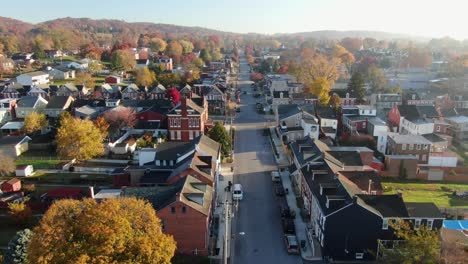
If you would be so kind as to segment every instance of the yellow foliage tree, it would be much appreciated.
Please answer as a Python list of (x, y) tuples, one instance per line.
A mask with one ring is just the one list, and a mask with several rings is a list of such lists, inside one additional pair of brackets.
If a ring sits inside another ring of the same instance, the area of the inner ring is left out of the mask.
[(110, 125), (103, 117), (97, 117), (93, 122), (94, 126), (100, 131), (103, 138), (105, 138), (107, 137), (109, 133), (109, 129)]
[(60, 119), (60, 126), (57, 131), (56, 139), (57, 143), (57, 150), (60, 157), (67, 158), (75, 158), (81, 160), (89, 159), (102, 154), (104, 150), (102, 142), (104, 138), (99, 129), (89, 120), (83, 120), (68, 116), (62, 116)]
[(331, 87), (339, 76), (338, 70), (337, 66), (341, 63), (340, 59), (334, 57), (330, 58), (324, 55), (320, 54), (316, 54), (311, 58), (304, 60), (300, 66), (300, 68), (296, 74), (299, 81), (305, 83), (311, 83), (315, 82), (318, 78), (322, 78), (326, 80)]
[(0, 176), (7, 176), (13, 173), (14, 172), (16, 167), (14, 159), (7, 155), (5, 155), (0, 149), (0, 165), (1, 163), (0, 170)]
[(176, 244), (172, 237), (162, 233), (161, 222), (152, 206), (147, 202), (133, 198), (121, 198), (119, 199), (109, 199), (99, 203), (92, 199), (79, 200), (61, 200), (54, 203), (45, 214), (38, 225), (34, 230), (34, 234), (28, 246), (28, 260), (32, 263), (42, 264), (55, 263), (79, 263), (104, 264), (137, 263), (144, 264), (148, 263), (161, 264), (169, 263), (174, 254)]
[(313, 94), (318, 96), (321, 105), (323, 106), (327, 106), (330, 100), (330, 96), (329, 94), (331, 89), (330, 84), (327, 79), (323, 77), (318, 77), (315, 81), (311, 83), (310, 88), (310, 92)]
[(27, 221), (32, 215), (32, 212), (30, 208), (25, 204), (29, 201), (29, 197), (25, 197), (22, 201), (12, 202), (8, 204), (9, 212), (10, 216), (17, 222), (19, 223), (23, 223)]
[(145, 86), (149, 86), (153, 85), (156, 81), (156, 77), (154, 72), (149, 70), (147, 67), (146, 67), (136, 70), (135, 74), (136, 76), (136, 81), (135, 81), (137, 85)]
[(23, 129), (27, 134), (31, 134), (38, 131), (42, 129), (48, 125), (48, 122), (46, 117), (45, 114), (40, 113), (36, 112), (31, 112), (30, 114), (26, 115), (24, 120)]
[(81, 71), (77, 73), (75, 79), (75, 83), (79, 85), (84, 85), (84, 86), (89, 88), (94, 89), (95, 84), (95, 80), (90, 73), (82, 71)]

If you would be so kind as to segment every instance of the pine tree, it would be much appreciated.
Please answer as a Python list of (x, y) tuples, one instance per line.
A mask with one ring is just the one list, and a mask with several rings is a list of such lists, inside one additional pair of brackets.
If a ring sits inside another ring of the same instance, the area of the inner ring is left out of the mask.
[(352, 96), (356, 97), (359, 103), (364, 102), (365, 92), (365, 82), (363, 77), (361, 73), (357, 72), (355, 72), (352, 76), (348, 84), (347, 90)]

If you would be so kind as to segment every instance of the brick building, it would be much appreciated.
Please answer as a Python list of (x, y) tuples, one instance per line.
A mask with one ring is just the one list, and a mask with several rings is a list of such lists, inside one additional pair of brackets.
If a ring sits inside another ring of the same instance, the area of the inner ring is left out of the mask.
[(208, 120), (208, 105), (206, 99), (200, 99), (200, 105), (196, 103), (192, 99), (182, 98), (180, 104), (167, 114), (169, 140), (174, 141), (182, 141), (184, 142), (189, 141), (199, 136), (204, 134), (205, 129), (205, 125)]
[(412, 155), (416, 156), (419, 162), (425, 164), (428, 162), (429, 155), (431, 147), (431, 142), (422, 136), (420, 135), (402, 135), (394, 133), (390, 133), (388, 136), (388, 141), (387, 154), (394, 155)]

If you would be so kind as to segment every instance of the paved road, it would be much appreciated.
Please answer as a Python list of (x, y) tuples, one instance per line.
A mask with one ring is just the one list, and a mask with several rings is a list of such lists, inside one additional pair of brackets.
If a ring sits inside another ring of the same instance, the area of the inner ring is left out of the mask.
[[(233, 234), (246, 233), (242, 235), (236, 235), (233, 242), (232, 263), (252, 264), (275, 263), (287, 264), (292, 263), (302, 263), (300, 256), (288, 255), (286, 251), (280, 222), (279, 211), (273, 189), (271, 178), (268, 172), (276, 168), (272, 152), (268, 138), (262, 135), (262, 131), (266, 124), (263, 116), (256, 113), (255, 106), (255, 98), (250, 94), (241, 94), (241, 111), (237, 116), (234, 122), (236, 129), (234, 183), (242, 184), (244, 191), (244, 198), (240, 203), (233, 222)], [(239, 86), (241, 90), (251, 90), (249, 79), (249, 67), (244, 56), (241, 59)]]

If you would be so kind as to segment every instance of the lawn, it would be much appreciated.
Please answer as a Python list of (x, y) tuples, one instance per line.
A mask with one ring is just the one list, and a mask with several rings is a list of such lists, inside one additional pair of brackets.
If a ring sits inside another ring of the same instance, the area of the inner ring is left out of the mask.
[(34, 170), (39, 169), (56, 169), (62, 166), (59, 166), (69, 161), (61, 160), (17, 160), (16, 163), (16, 165), (33, 165)]
[(403, 190), (403, 198), (405, 202), (434, 202), (439, 207), (451, 207), (468, 208), (468, 199), (454, 196), (453, 191), (468, 191), (468, 184), (440, 183), (442, 182), (383, 182), (384, 194), (394, 194), (398, 190)]

